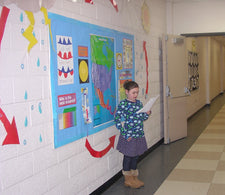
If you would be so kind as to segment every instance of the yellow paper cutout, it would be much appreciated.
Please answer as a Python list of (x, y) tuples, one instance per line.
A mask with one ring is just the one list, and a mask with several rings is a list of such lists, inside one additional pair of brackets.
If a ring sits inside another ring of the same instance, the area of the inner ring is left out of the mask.
[(30, 52), (30, 49), (36, 44), (37, 44), (38, 41), (37, 40), (34, 36), (33, 34), (33, 30), (35, 22), (34, 18), (33, 13), (29, 11), (25, 11), (30, 22), (30, 24), (27, 29), (23, 32), (23, 36), (30, 42), (28, 46), (28, 52)]
[(47, 9), (43, 7), (42, 6), (40, 10), (44, 13), (43, 14), (45, 19), (45, 23), (46, 25), (50, 25), (51, 23), (51, 21), (48, 17)]
[(149, 33), (150, 25), (150, 14), (149, 9), (145, 1), (142, 6), (142, 11), (141, 9), (142, 16), (141, 14), (143, 29), (144, 27), (145, 32)]
[(88, 78), (88, 67), (86, 61), (83, 60), (80, 62), (79, 71), (80, 78), (82, 82), (86, 82)]
[(53, 41), (51, 29), (51, 19), (48, 18), (48, 16), (47, 9), (43, 7), (42, 6), (40, 10), (44, 13), (43, 14), (45, 19), (45, 24), (49, 26), (49, 31), (51, 39), (51, 44), (54, 51), (55, 51), (53, 44)]
[(196, 44), (195, 40), (192, 40), (192, 51), (195, 52), (196, 52)]

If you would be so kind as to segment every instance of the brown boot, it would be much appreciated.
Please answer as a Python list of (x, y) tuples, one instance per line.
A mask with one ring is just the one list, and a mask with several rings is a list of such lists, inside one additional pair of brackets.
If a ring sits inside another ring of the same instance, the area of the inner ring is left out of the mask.
[(135, 188), (136, 189), (141, 187), (138, 183), (134, 181), (134, 178), (132, 174), (131, 175), (131, 171), (122, 171), (123, 174), (125, 179), (124, 185), (128, 187)]
[(144, 186), (144, 182), (138, 179), (139, 172), (136, 168), (136, 170), (131, 170), (131, 174), (132, 174), (134, 180), (137, 184), (138, 185), (141, 187)]

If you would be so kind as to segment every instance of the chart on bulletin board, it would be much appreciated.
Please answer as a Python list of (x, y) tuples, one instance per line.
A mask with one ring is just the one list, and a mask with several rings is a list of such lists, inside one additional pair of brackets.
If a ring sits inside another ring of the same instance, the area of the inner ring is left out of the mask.
[(51, 20), (50, 43), (51, 88), (54, 134), (54, 147), (56, 148), (72, 142), (105, 129), (110, 126), (114, 125), (114, 115), (117, 105), (120, 100), (125, 98), (125, 93), (123, 87), (124, 80), (134, 80), (134, 37), (130, 34), (83, 22), (55, 14), (49, 12), (49, 17)]

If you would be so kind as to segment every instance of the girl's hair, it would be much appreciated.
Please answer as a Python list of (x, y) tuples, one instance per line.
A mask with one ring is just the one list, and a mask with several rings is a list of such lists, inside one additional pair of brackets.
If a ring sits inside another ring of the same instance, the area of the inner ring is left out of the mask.
[(129, 91), (130, 90), (134, 88), (139, 88), (139, 85), (134, 81), (127, 81), (129, 80), (125, 81), (123, 85), (124, 89)]

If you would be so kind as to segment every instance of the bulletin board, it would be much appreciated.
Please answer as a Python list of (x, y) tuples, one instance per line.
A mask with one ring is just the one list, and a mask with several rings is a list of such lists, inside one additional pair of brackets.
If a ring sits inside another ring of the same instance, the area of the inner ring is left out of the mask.
[(122, 85), (125, 80), (134, 80), (134, 39), (133, 35), (79, 21), (52, 13), (48, 13), (51, 20), (50, 42), (51, 46), (50, 48), (51, 86), (54, 133), (54, 147), (57, 148), (64, 145), (102, 130), (110, 126), (114, 125), (114, 114), (117, 105), (121, 98), (124, 98), (124, 93)]

